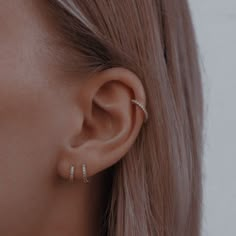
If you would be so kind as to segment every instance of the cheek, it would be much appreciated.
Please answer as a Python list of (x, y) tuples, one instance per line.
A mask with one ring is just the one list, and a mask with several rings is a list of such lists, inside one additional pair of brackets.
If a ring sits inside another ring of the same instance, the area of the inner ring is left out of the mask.
[[(43, 27), (39, 27), (36, 21), (36, 15), (31, 15), (27, 18), (25, 12), (23, 13), (17, 8), (16, 12), (2, 10), (0, 15), (6, 20), (0, 22), (1, 26), (0, 37), (0, 147), (0, 235), (35, 235), (27, 231), (31, 227), (40, 227), (39, 222), (39, 218), (44, 216), (49, 207), (52, 196), (52, 186), (55, 175), (56, 158), (60, 149), (60, 145), (64, 142), (63, 129), (65, 116), (61, 114), (62, 107), (65, 108), (64, 97), (63, 91), (59, 93), (59, 89), (54, 88), (50, 82), (49, 78), (56, 80), (47, 70), (52, 60), (44, 50), (43, 45), (45, 34)], [(15, 4), (9, 4), (10, 7)], [(15, 15), (20, 12), (19, 16)], [(8, 4), (7, 0), (4, 4)], [(65, 115), (65, 109), (63, 109)]]
[(27, 77), (23, 77), (22, 73), (16, 73), (16, 70), (7, 70), (6, 68), (0, 80), (0, 151), (1, 149), (0, 159), (0, 235), (8, 231), (12, 224), (17, 232), (23, 232), (25, 226), (24, 222), (32, 223), (37, 222), (37, 216), (40, 217), (46, 209), (50, 196), (49, 178), (52, 178), (54, 168), (59, 144), (62, 142), (62, 116), (59, 114), (61, 105), (60, 96), (56, 99), (55, 93), (48, 85), (47, 81), (28, 71)]

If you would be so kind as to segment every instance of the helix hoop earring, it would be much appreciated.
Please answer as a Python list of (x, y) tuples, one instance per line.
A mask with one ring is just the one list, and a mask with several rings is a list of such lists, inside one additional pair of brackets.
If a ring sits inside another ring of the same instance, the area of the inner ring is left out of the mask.
[(89, 183), (89, 181), (87, 177), (87, 169), (86, 164), (82, 164), (82, 168), (83, 180), (84, 183)]
[(146, 109), (143, 105), (144, 104), (142, 104), (138, 101), (134, 99), (131, 99), (131, 102), (136, 105), (140, 108), (141, 108), (141, 109), (144, 113), (145, 117), (145, 121), (144, 122), (146, 123), (148, 119), (148, 113)]

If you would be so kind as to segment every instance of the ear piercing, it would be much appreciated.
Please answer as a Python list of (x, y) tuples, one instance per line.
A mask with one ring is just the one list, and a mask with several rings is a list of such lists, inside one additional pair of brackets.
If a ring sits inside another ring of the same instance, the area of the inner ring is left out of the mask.
[(138, 101), (134, 99), (130, 99), (132, 100), (130, 101), (136, 105), (138, 105), (139, 109), (140, 107), (141, 109), (144, 113), (145, 117), (145, 121), (143, 122), (147, 122), (148, 118), (148, 113), (145, 107)]
[[(87, 169), (86, 164), (82, 164), (82, 168), (83, 182), (85, 183), (89, 183), (89, 181), (87, 175)], [(71, 182), (73, 182), (75, 178), (75, 166), (73, 165), (71, 165), (70, 168), (69, 178)]]
[(73, 165), (71, 165), (70, 169), (70, 173), (69, 178), (72, 183), (74, 180), (75, 166)]
[(82, 168), (83, 178), (83, 182), (85, 183), (89, 183), (89, 181), (87, 177), (87, 171), (86, 164), (82, 164)]

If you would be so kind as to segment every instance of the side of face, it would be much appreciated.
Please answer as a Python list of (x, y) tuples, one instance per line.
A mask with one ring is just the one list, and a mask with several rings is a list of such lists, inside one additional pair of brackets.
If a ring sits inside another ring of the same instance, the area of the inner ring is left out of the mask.
[(0, 210), (0, 235), (28, 235), (36, 235), (40, 230), (42, 218), (46, 218), (48, 212), (55, 197), (58, 186), (59, 177), (65, 178), (69, 177), (69, 168), (72, 163), (76, 168), (75, 178), (81, 178), (81, 172), (78, 167), (86, 161), (88, 168), (88, 175), (93, 176), (112, 166), (126, 154), (134, 142), (143, 123), (144, 113), (130, 102), (134, 97), (145, 106), (146, 102), (143, 88), (139, 79), (131, 72), (122, 68), (116, 68), (97, 74), (86, 80), (81, 80), (81, 75), (61, 72), (57, 63), (59, 47), (55, 42), (56, 38), (52, 21), (45, 14), (41, 1), (21, 0), (1, 1), (0, 8), (0, 108)]
[[(37, 218), (45, 214), (45, 210), (50, 202), (50, 190), (53, 184), (47, 180), (55, 175), (54, 168), (59, 144), (63, 142), (63, 126), (65, 117), (63, 114), (70, 116), (70, 112), (66, 110), (66, 104), (67, 100), (65, 92), (61, 86), (55, 81), (59, 80), (59, 76), (53, 69), (52, 62), (54, 60), (49, 52), (48, 46), (51, 41), (53, 36), (49, 32), (49, 27), (42, 15), (40, 15), (36, 1), (24, 0), (10, 0), (8, 1), (1, 1), (0, 6), (0, 92), (0, 171), (0, 235), (8, 235), (9, 231), (14, 235), (27, 235), (29, 229), (40, 227)], [(34, 217), (31, 216), (34, 211)]]

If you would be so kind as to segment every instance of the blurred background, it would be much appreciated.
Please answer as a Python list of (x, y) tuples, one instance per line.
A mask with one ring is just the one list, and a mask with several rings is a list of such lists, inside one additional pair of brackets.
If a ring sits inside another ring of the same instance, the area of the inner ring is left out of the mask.
[(205, 97), (205, 138), (204, 175), (203, 180), (204, 186), (204, 206), (203, 231), (202, 236), (236, 236), (236, 0), (189, 0), (198, 40), (203, 77), (203, 81)]

